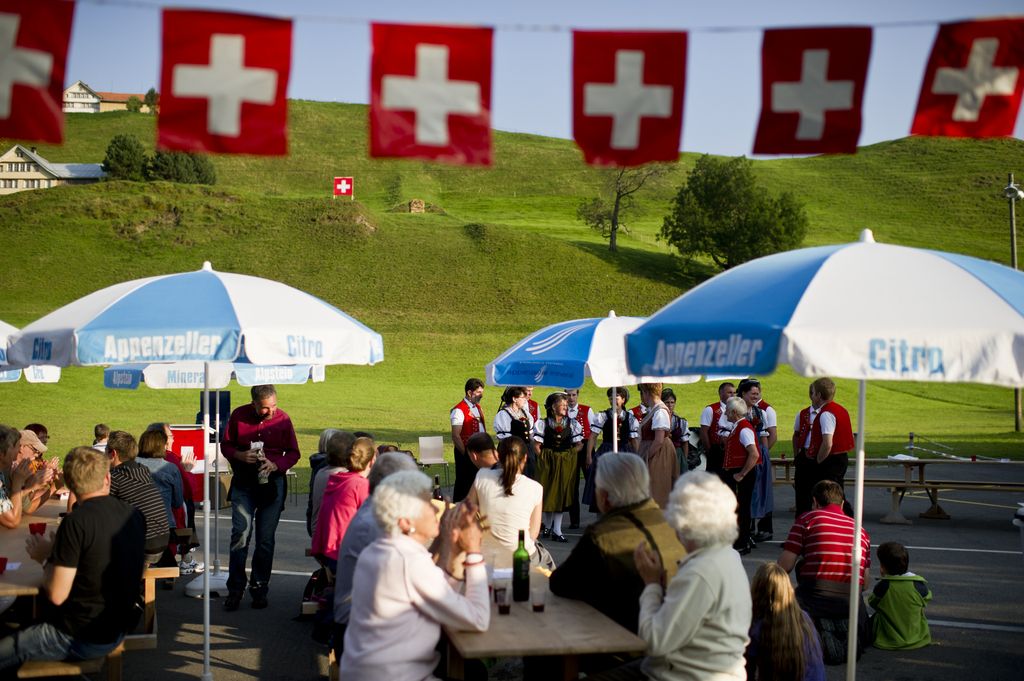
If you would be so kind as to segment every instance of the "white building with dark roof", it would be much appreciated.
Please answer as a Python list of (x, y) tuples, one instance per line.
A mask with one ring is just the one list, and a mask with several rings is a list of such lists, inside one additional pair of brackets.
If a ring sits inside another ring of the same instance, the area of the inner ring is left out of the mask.
[(35, 149), (16, 144), (0, 156), (0, 195), (4, 195), (32, 189), (45, 189), (63, 185), (87, 184), (99, 181), (105, 177), (101, 164), (73, 163), (63, 164), (50, 162), (38, 154)]

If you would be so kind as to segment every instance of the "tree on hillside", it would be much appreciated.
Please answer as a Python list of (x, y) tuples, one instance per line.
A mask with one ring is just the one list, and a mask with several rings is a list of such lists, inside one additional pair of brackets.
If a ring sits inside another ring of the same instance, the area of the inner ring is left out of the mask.
[(200, 184), (213, 185), (217, 183), (217, 178), (215, 169), (209, 156), (197, 154), (192, 156), (192, 159), (196, 177), (196, 183)]
[(149, 179), (191, 184), (216, 184), (216, 174), (212, 164), (206, 156), (184, 153), (158, 151), (153, 158), (149, 165), (148, 174)]
[(637, 207), (635, 194), (650, 180), (661, 176), (668, 172), (668, 166), (664, 164), (649, 164), (634, 168), (621, 167), (604, 171), (604, 184), (602, 195), (581, 202), (577, 208), (577, 218), (600, 233), (609, 240), (609, 251), (617, 252), (617, 236), (620, 228), (625, 228), (624, 215)]
[(143, 102), (148, 109), (148, 112), (152, 114), (156, 112), (157, 107), (159, 103), (159, 96), (155, 88), (152, 87), (145, 93)]
[(127, 134), (119, 134), (112, 139), (107, 148), (102, 167), (109, 179), (115, 179), (137, 181), (145, 180), (147, 157), (144, 149), (141, 143), (135, 136)]
[(142, 100), (137, 97), (133, 95), (129, 97), (126, 103), (126, 107), (127, 111), (131, 112), (136, 113), (140, 112), (143, 104)]
[(808, 219), (803, 205), (788, 191), (774, 197), (758, 184), (753, 174), (751, 160), (744, 158), (720, 159), (705, 155), (698, 160), (674, 199), (671, 210), (664, 220), (660, 236), (676, 249), (686, 265), (697, 255), (706, 254), (723, 270), (758, 257), (794, 248), (800, 245), (807, 233)]

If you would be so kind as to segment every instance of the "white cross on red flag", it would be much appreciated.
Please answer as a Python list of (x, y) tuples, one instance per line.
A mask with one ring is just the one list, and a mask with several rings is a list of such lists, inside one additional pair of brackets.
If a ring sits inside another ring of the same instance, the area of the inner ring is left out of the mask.
[(292, 21), (288, 20), (224, 12), (166, 9), (163, 13), (163, 50), (158, 127), (158, 146), (163, 149), (184, 151), (268, 155), (287, 154), (287, 107), (286, 96), (291, 60)]
[(681, 140), (686, 64), (687, 36), (686, 32), (629, 32), (573, 31), (573, 117), (574, 137), (588, 164), (601, 165), (634, 166), (654, 161), (674, 161), (678, 159)]
[(1024, 18), (995, 20), (966, 22), (941, 25), (927, 66), (911, 131), (912, 134), (964, 137), (1012, 136), (1024, 89)]
[(490, 165), (492, 156), (490, 128), (493, 30), (489, 28), (383, 24), (372, 24), (372, 41), (370, 117), (370, 154), (374, 157), (413, 157), (467, 164)]
[(872, 30), (868, 26), (800, 29), (771, 29), (764, 32), (762, 48), (762, 109), (753, 152), (759, 154), (855, 153), (862, 125), (862, 104), (872, 40)]
[(0, 137), (56, 143), (62, 142), (63, 124), (62, 103), (66, 60), (72, 24), (74, 3), (57, 0), (0, 0)]
[(334, 177), (334, 196), (352, 196), (354, 191), (354, 183), (352, 177)]

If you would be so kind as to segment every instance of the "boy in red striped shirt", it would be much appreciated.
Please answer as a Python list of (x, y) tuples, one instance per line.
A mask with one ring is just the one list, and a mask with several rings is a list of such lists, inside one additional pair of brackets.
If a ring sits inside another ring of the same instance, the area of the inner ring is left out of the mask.
[[(837, 664), (845, 661), (848, 625), (849, 594), (854, 533), (854, 520), (843, 512), (844, 495), (841, 487), (833, 480), (822, 480), (815, 485), (812, 492), (812, 510), (798, 516), (789, 534), (778, 562), (788, 572), (797, 569), (797, 597), (801, 606), (811, 616), (822, 638), (823, 651), (826, 663)], [(860, 539), (861, 553), (858, 580), (862, 593), (870, 576), (870, 537), (862, 527)], [(859, 631), (858, 656), (870, 641), (865, 609), (862, 601), (858, 626)]]

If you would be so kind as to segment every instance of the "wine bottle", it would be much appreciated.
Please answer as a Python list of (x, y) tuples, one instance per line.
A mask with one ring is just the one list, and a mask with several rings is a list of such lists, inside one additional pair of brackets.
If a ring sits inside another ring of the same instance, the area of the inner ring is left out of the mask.
[(443, 496), (439, 480), (439, 476), (435, 474), (434, 480), (434, 484), (432, 494), (432, 499), (443, 501)]
[(513, 601), (527, 601), (530, 596), (530, 555), (527, 551), (525, 545), (525, 530), (519, 530), (519, 540), (517, 549), (513, 552)]

